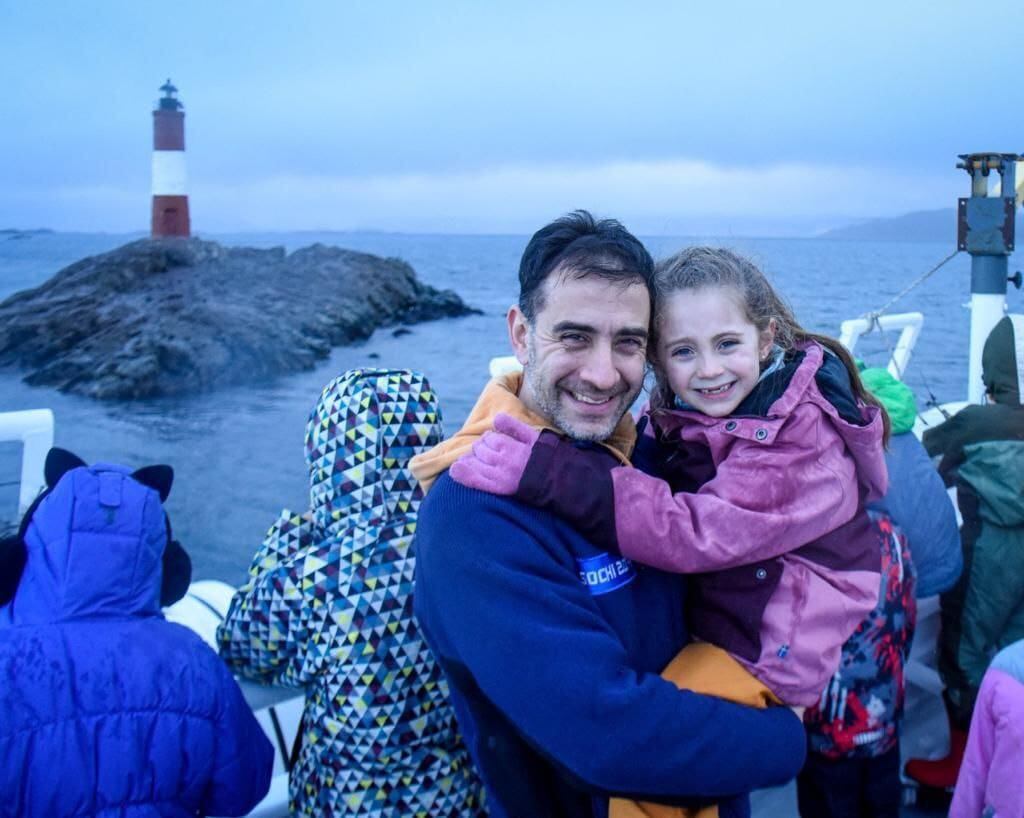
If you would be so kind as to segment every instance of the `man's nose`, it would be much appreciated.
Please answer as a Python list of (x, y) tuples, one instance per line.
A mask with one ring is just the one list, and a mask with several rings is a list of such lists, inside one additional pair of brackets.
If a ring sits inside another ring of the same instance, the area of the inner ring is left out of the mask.
[(590, 352), (583, 367), (580, 372), (580, 376), (583, 381), (597, 390), (606, 391), (615, 387), (620, 379), (620, 375), (615, 365), (614, 355), (611, 346), (598, 344)]

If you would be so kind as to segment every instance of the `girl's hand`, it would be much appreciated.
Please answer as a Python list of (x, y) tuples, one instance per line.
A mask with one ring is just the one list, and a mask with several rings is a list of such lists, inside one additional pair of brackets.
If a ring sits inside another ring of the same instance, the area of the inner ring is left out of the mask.
[(465, 486), (494, 494), (510, 496), (515, 494), (527, 466), (533, 446), (540, 436), (540, 431), (504, 413), (498, 413), (494, 420), (494, 428), (473, 444), (472, 451), (464, 455), (451, 466), (450, 473), (453, 479)]

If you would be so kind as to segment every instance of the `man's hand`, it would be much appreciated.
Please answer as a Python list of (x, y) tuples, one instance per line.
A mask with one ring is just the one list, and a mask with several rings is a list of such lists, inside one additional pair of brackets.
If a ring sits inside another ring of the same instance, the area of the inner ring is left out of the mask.
[(494, 428), (473, 444), (471, 452), (464, 455), (450, 467), (450, 476), (462, 485), (495, 494), (509, 496), (515, 494), (527, 466), (533, 447), (540, 435), (540, 431), (504, 413), (498, 413), (494, 420)]

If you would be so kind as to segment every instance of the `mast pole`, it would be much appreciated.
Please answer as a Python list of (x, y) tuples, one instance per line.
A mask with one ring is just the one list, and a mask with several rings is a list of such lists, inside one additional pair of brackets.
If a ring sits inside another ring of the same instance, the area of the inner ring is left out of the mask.
[[(1016, 162), (1022, 158), (1016, 154), (977, 153), (960, 155), (957, 167), (966, 170), (971, 177), (971, 197), (958, 199), (958, 249), (967, 251), (971, 257), (971, 324), (968, 378), (968, 402), (981, 403), (984, 397), (981, 363), (983, 345), (993, 327), (1005, 315), (1008, 274), (1008, 256), (1014, 250), (1015, 236), (1016, 183), (1015, 178)], [(1000, 193), (1007, 190), (1011, 195), (989, 194), (990, 174), (994, 170), (1000, 177)]]

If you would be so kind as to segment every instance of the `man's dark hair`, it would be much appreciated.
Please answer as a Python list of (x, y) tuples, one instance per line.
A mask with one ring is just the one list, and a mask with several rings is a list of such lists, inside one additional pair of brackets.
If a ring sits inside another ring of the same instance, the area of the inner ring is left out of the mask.
[(520, 288), (519, 308), (530, 323), (543, 307), (543, 283), (554, 272), (570, 277), (581, 278), (593, 275), (626, 285), (643, 283), (650, 293), (654, 267), (653, 260), (640, 241), (614, 219), (596, 220), (587, 210), (576, 210), (548, 224), (533, 235), (522, 255), (519, 273)]

